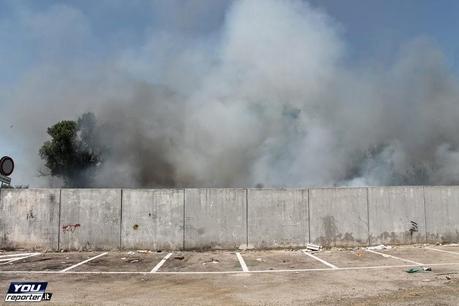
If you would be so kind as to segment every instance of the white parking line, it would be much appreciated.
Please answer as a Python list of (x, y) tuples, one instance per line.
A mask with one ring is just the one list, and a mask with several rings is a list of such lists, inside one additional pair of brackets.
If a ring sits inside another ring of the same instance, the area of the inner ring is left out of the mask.
[(411, 263), (419, 266), (423, 266), (425, 264), (421, 263), (406, 259), (391, 255), (379, 252), (372, 250), (366, 249), (366, 251), (372, 253), (380, 255), (384, 257), (387, 257), (403, 261)]
[(338, 267), (318, 257), (309, 253), (304, 250), (302, 250), (304, 254), (314, 259), (319, 261), (320, 262), (333, 269), (338, 269)]
[(171, 257), (173, 253), (168, 253), (154, 268), (149, 272), (152, 273), (157, 273), (157, 272), (160, 268), (166, 261), (167, 259)]
[(239, 252), (236, 252), (236, 255), (238, 259), (243, 272), (249, 272), (249, 270), (242, 256)]
[[(1, 265), (6, 265), (20, 260), (35, 256), (42, 254), (40, 253), (26, 253), (28, 254), (27, 256), (15, 257), (10, 257), (8, 261), (0, 264)], [(24, 255), (26, 254), (22, 254), (20, 255)]]
[(436, 251), (441, 252), (452, 254), (457, 255), (459, 255), (459, 252), (448, 251), (444, 250), (437, 249), (428, 247), (425, 247), (425, 249)]
[[(161, 271), (154, 273), (134, 271), (70, 271), (64, 274), (66, 275), (77, 274), (116, 274), (122, 274), (145, 275), (149, 274), (164, 275), (179, 275), (214, 274), (240, 274), (246, 272), (238, 270), (236, 271)], [(407, 268), (413, 265), (404, 265), (373, 266), (359, 267), (346, 267), (334, 269), (326, 268), (295, 269), (267, 270), (253, 270), (249, 273), (288, 273), (311, 272), (335, 272), (353, 270), (389, 269), (400, 268)], [(0, 275), (5, 274), (22, 274), (26, 275), (31, 274), (58, 274), (65, 275), (60, 271), (0, 271)], [(459, 263), (434, 263), (426, 265), (430, 266), (446, 266), (459, 265)]]
[(39, 253), (15, 253), (17, 254), (12, 254), (0, 255), (0, 258), (2, 258), (17, 257), (29, 256), (30, 255), (41, 254)]
[(90, 258), (81, 262), (64, 269), (58, 272), (60, 272), (60, 273), (69, 271), (70, 270), (86, 263), (93, 260), (98, 258), (107, 254), (109, 252), (105, 252), (103, 253), (98, 255)]

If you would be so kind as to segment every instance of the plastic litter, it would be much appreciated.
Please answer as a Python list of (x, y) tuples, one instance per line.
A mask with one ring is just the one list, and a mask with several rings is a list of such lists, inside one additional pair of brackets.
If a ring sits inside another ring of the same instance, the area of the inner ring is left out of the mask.
[(386, 246), (382, 244), (381, 245), (369, 247), (366, 249), (371, 250), (381, 250), (389, 249), (393, 248), (390, 246)]
[(175, 256), (174, 259), (181, 260), (185, 259), (184, 258), (184, 256), (178, 255), (179, 256)]
[(416, 268), (411, 268), (405, 271), (408, 273), (410, 273), (425, 272), (431, 271), (433, 270), (429, 267), (414, 267)]
[(321, 247), (318, 245), (308, 243), (306, 246), (307, 249), (313, 251), (319, 251)]

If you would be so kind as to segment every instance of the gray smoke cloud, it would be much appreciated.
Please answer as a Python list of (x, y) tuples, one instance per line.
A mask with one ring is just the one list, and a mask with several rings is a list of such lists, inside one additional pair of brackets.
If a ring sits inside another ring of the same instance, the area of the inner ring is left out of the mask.
[[(423, 38), (408, 42), (402, 47), (399, 55), (388, 65), (362, 64), (349, 60), (340, 27), (326, 14), (302, 1), (256, 1), (217, 2), (207, 11), (201, 1), (191, 2), (186, 10), (192, 12), (176, 19), (181, 22), (175, 27), (163, 26), (151, 31), (142, 48), (129, 48), (104, 61), (78, 63), (74, 65), (52, 63), (32, 72), (9, 97), (12, 106), (8, 112), (18, 126), (17, 136), (26, 151), (28, 167), (19, 174), (24, 181), (30, 181), (41, 164), (36, 151), (45, 138), (46, 127), (61, 119), (74, 119), (88, 110), (96, 114), (101, 133), (101, 145), (110, 148), (104, 162), (95, 171), (94, 186), (122, 187), (191, 187), (286, 186), (331, 186), (447, 184), (459, 184), (459, 84), (456, 76), (449, 71), (442, 53), (434, 44)], [(220, 12), (223, 21), (214, 20), (212, 30), (203, 30), (202, 15), (213, 11)], [(91, 34), (83, 21), (77, 38)], [(41, 177), (35, 184), (60, 184)], [(177, 11), (180, 4), (171, 4)]]

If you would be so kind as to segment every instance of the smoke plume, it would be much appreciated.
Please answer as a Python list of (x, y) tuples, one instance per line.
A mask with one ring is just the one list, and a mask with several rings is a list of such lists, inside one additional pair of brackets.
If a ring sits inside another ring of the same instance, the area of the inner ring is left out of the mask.
[[(420, 38), (402, 45), (398, 56), (388, 64), (378, 65), (376, 61), (359, 62), (350, 60), (341, 27), (323, 12), (302, 1), (256, 1), (215, 2), (208, 11), (202, 1), (191, 1), (187, 10), (194, 13), (169, 19), (148, 33), (143, 46), (123, 49), (109, 58), (68, 63), (54, 56), (28, 75), (8, 96), (11, 106), (6, 112), (16, 127), (15, 137), (27, 158), (19, 175), (22, 183), (31, 182), (41, 164), (37, 152), (46, 135), (46, 127), (60, 120), (76, 118), (84, 112), (91, 111), (96, 114), (102, 146), (110, 149), (94, 173), (94, 185), (101, 187), (168, 187), (317, 186), (459, 184), (459, 83), (456, 75), (450, 71), (440, 50), (426, 38)], [(73, 43), (83, 40), (94, 41), (90, 27), (78, 13), (60, 7), (59, 14), (71, 15), (80, 26), (77, 35), (71, 37)], [(199, 23), (204, 15), (219, 12), (222, 16), (210, 30)], [(39, 178), (35, 185), (51, 184), (46, 178)]]

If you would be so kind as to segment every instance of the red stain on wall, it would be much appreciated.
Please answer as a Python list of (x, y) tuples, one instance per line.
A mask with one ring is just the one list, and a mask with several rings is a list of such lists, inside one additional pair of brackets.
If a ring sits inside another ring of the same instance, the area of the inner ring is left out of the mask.
[(63, 224), (62, 229), (64, 233), (67, 232), (73, 232), (78, 228), (80, 227), (80, 224), (71, 224), (67, 225), (64, 225)]

